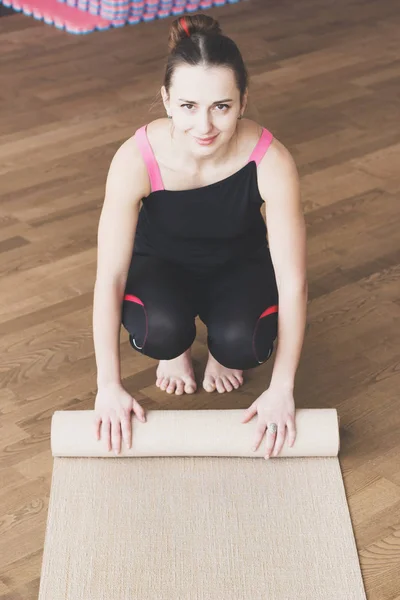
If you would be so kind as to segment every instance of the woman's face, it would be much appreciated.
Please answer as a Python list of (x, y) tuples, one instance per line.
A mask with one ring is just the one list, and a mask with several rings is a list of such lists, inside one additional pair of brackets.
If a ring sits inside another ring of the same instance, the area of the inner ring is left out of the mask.
[(215, 150), (228, 142), (236, 131), (238, 117), (241, 113), (240, 98), (240, 93), (236, 85), (234, 74), (231, 69), (224, 67), (211, 67), (180, 65), (174, 72), (170, 89), (170, 96), (168, 100), (164, 86), (161, 91), (166, 109), (172, 117), (174, 128), (178, 136), (182, 139), (186, 138), (190, 150), (196, 153), (211, 154)]

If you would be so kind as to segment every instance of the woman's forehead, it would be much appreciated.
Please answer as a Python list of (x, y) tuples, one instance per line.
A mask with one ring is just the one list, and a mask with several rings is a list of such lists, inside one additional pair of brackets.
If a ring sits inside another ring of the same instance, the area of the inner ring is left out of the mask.
[(205, 99), (215, 98), (211, 102), (224, 98), (236, 98), (238, 92), (233, 71), (226, 67), (209, 67), (181, 65), (175, 69), (171, 84), (171, 92), (175, 97), (184, 98), (190, 98), (194, 100), (193, 93)]

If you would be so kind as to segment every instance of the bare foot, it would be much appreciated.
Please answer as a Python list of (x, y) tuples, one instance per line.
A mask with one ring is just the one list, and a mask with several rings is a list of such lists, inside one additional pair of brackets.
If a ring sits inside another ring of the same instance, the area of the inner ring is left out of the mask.
[(170, 394), (182, 395), (184, 393), (190, 394), (195, 392), (197, 386), (194, 375), (191, 357), (191, 347), (185, 352), (174, 359), (168, 360), (160, 360), (156, 373), (157, 377), (156, 384), (160, 389)]
[(229, 392), (240, 387), (243, 383), (243, 371), (241, 370), (227, 368), (220, 364), (209, 352), (208, 362), (204, 373), (203, 388), (208, 392), (213, 392), (216, 388), (219, 393)]

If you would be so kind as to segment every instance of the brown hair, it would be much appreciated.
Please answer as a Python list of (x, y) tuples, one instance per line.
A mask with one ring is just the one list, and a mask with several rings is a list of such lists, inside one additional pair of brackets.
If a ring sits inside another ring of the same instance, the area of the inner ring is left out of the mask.
[(169, 52), (164, 79), (164, 85), (168, 96), (174, 70), (180, 64), (212, 66), (224, 66), (229, 68), (233, 71), (240, 94), (241, 104), (248, 85), (248, 73), (241, 54), (235, 42), (228, 37), (223, 35), (218, 21), (204, 14), (196, 14), (191, 16), (187, 15), (176, 20), (171, 25), (168, 42)]

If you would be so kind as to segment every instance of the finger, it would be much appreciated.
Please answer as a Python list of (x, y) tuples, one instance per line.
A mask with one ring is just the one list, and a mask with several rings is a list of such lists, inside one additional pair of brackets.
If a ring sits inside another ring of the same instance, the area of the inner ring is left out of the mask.
[(121, 422), (121, 427), (123, 439), (125, 444), (127, 448), (131, 448), (132, 440), (132, 423), (130, 415), (130, 411), (129, 414), (124, 416), (124, 417)]
[(273, 456), (277, 456), (280, 452), (283, 446), (285, 438), (286, 432), (286, 426), (285, 424), (278, 426), (278, 429), (275, 443), (272, 454)]
[(267, 428), (266, 441), (266, 450), (265, 457), (267, 460), (270, 456), (276, 440), (277, 433), (272, 433), (270, 429)]
[(146, 415), (145, 411), (141, 405), (134, 399), (133, 400), (133, 411), (134, 413), (141, 421), (145, 422), (146, 420)]
[(94, 420), (94, 426), (95, 436), (98, 441), (100, 437), (100, 428), (102, 420), (100, 415), (95, 415)]
[(252, 449), (253, 451), (257, 450), (263, 438), (265, 431), (266, 427), (266, 423), (259, 423), (257, 427), (255, 440)]
[(255, 401), (251, 406), (246, 409), (244, 415), (242, 419), (242, 423), (244, 423), (251, 419), (257, 412), (257, 407)]
[(121, 445), (121, 436), (120, 421), (117, 417), (112, 420), (111, 432), (112, 430), (112, 446), (115, 452), (118, 454), (120, 453)]
[(108, 417), (104, 419), (103, 418), (101, 429), (101, 436), (107, 450), (107, 451), (111, 451), (110, 432), (110, 428), (111, 424), (109, 419)]
[(293, 447), (296, 437), (296, 430), (295, 423), (293, 418), (289, 419), (288, 419), (287, 423), (288, 435), (288, 443), (289, 447)]

